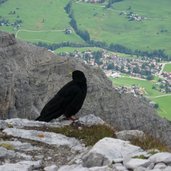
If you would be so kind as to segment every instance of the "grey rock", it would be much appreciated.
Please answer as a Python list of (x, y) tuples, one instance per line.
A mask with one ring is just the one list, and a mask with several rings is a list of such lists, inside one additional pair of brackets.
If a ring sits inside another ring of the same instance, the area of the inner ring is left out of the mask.
[(5, 144), (10, 146), (16, 150), (25, 151), (39, 150), (40, 148), (32, 146), (30, 143), (23, 143), (20, 141), (16, 141), (18, 140), (14, 141), (1, 141), (0, 144), (1, 147), (1, 144)]
[(94, 167), (88, 168), (84, 167), (81, 165), (66, 165), (61, 167), (60, 167), (58, 171), (115, 171), (113, 169), (107, 166), (99, 167)]
[(67, 146), (73, 149), (74, 150), (80, 151), (84, 150), (83, 146), (82, 145), (79, 141), (74, 138), (70, 138), (65, 136), (65, 135), (53, 133), (54, 132), (46, 132), (34, 130), (28, 130), (13, 128), (7, 128), (2, 131), (8, 135), (11, 135), (15, 137), (23, 138), (33, 140), (40, 142), (41, 142), (52, 145), (61, 146)]
[(65, 165), (61, 167), (57, 170), (60, 171), (89, 171), (89, 169), (81, 166), (82, 165)]
[(135, 171), (146, 171), (148, 170), (144, 167), (138, 167), (133, 170)]
[(100, 125), (106, 124), (105, 123), (101, 118), (96, 116), (92, 114), (88, 115), (87, 115), (79, 118), (79, 121), (83, 124), (87, 126), (97, 125), (101, 124)]
[(115, 171), (113, 169), (107, 166), (102, 166), (104, 167), (95, 167), (89, 168), (89, 171)]
[[(6, 121), (2, 120), (0, 120), (0, 124), (1, 122), (3, 123), (2, 126), (5, 125), (10, 125), (10, 127), (20, 128), (29, 127), (47, 127), (61, 127), (69, 125), (73, 122), (69, 120), (63, 120), (61, 115), (61, 117), (56, 119), (55, 119), (51, 122), (50, 123), (37, 121), (29, 120), (27, 119), (15, 118), (4, 120)], [(81, 116), (79, 119), (79, 120), (81, 123), (82, 124), (88, 126), (100, 124), (105, 124), (105, 122), (99, 117), (92, 114), (88, 114), (90, 115)], [(4, 128), (8, 127), (9, 126), (4, 126)]]
[(164, 163), (157, 163), (154, 167), (154, 169), (164, 169), (168, 166)]
[(1, 34), (0, 39), (0, 48), (1, 48), (13, 45), (16, 43), (15, 35), (13, 34), (6, 34), (2, 32), (0, 34)]
[(7, 161), (13, 160), (17, 161), (24, 160), (31, 160), (32, 158), (33, 157), (24, 153), (18, 152), (12, 151), (14, 150), (9, 150), (3, 147), (0, 147), (0, 160), (1, 158), (0, 163), (0, 164), (4, 163), (1, 161), (6, 161), (9, 160)]
[(155, 137), (162, 139), (166, 144), (171, 146), (171, 127), (170, 122), (160, 118), (149, 104), (150, 103), (143, 98), (135, 97), (130, 94), (121, 94), (112, 87), (112, 83), (100, 69), (91, 67), (86, 65), (82, 62), (71, 58), (57, 56), (51, 52), (44, 48), (41, 48), (15, 39), (14, 35), (2, 32), (0, 32), (0, 119), (14, 118), (17, 117), (22, 118), (35, 119), (39, 114), (41, 110), (48, 100), (53, 97), (56, 92), (66, 83), (71, 80), (71, 72), (76, 69), (82, 70), (85, 74), (87, 78), (88, 88), (88, 93), (84, 104), (78, 115), (93, 113), (101, 118), (109, 124), (122, 130), (136, 129), (141, 130)]
[(14, 118), (10, 119), (5, 120), (5, 123), (8, 123), (6, 124), (11, 126), (10, 127), (18, 128), (29, 127), (36, 127), (34, 128), (43, 127), (60, 127), (68, 125), (72, 124), (70, 123), (72, 122), (67, 120), (65, 121), (59, 121), (59, 119), (53, 120), (53, 121), (49, 123), (36, 121), (25, 119), (17, 118)]
[(134, 170), (135, 169), (138, 167), (147, 167), (151, 164), (150, 160), (142, 159), (135, 159), (133, 158), (131, 159), (126, 162), (124, 162), (124, 164), (126, 167), (126, 168)]
[(146, 136), (145, 135), (143, 131), (135, 130), (125, 130), (117, 132), (116, 131), (116, 136), (118, 139), (127, 140), (131, 140), (137, 138), (142, 139)]
[(127, 169), (124, 165), (120, 163), (117, 163), (113, 165), (113, 169), (117, 171), (127, 171)]
[(5, 149), (7, 148), (1, 147), (0, 148), (0, 158), (8, 158), (15, 157), (16, 153), (15, 155), (14, 151), (10, 150)]
[(130, 144), (127, 142), (122, 140), (111, 138), (103, 138), (95, 144), (89, 152), (84, 156), (83, 157), (83, 166), (88, 167), (98, 166), (102, 166), (110, 164), (114, 161), (113, 160), (122, 158), (127, 157), (140, 152), (140, 151), (144, 151), (141, 148)]
[(83, 161), (83, 166), (87, 167), (90, 168), (88, 167), (102, 166), (110, 164), (111, 161), (103, 155), (98, 153), (89, 153), (88, 155), (84, 156)]
[(0, 166), (0, 171), (32, 171), (33, 169), (37, 169), (41, 167), (41, 161), (20, 161), (22, 162), (15, 163), (11, 164), (13, 163), (7, 163), (3, 165)]
[(44, 171), (57, 171), (58, 169), (59, 168), (55, 165), (51, 165), (53, 166), (48, 166), (44, 168)]
[(153, 163), (151, 163), (147, 168), (148, 170), (152, 170), (154, 168), (155, 164)]
[(4, 129), (7, 128), (7, 123), (5, 121), (1, 120), (0, 121), (0, 129)]
[(171, 153), (165, 152), (160, 152), (162, 153), (158, 153), (153, 155), (148, 159), (154, 163), (162, 163), (160, 162), (165, 163), (167, 163), (165, 164), (170, 163), (171, 163)]
[(171, 171), (171, 166), (169, 166), (164, 169), (162, 170), (165, 171)]

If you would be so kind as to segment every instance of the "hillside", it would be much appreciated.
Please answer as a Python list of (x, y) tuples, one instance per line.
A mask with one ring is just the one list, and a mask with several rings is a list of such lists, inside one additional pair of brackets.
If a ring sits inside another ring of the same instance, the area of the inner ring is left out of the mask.
[(137, 129), (142, 130), (150, 135), (162, 139), (165, 143), (170, 144), (170, 122), (159, 117), (154, 110), (144, 98), (135, 97), (131, 94), (121, 94), (113, 88), (111, 82), (100, 69), (89, 66), (78, 60), (70, 58), (57, 56), (44, 48), (37, 47), (33, 45), (15, 39), (14, 35), (8, 34), (0, 31), (0, 71), (1, 75), (0, 80), (0, 118), (2, 119), (19, 117), (20, 118), (26, 118), (33, 119), (37, 116), (44, 105), (63, 85), (71, 79), (71, 72), (76, 69), (82, 70), (86, 75), (88, 82), (88, 93), (83, 107), (78, 116), (86, 115), (92, 113), (99, 116), (114, 127), (122, 130), (125, 129)]
[[(29, 3), (25, 0), (21, 1), (17, 0), (8, 0), (0, 5), (0, 29), (5, 31), (14, 32), (19, 39), (34, 42), (44, 42), (48, 44), (54, 43), (71, 42), (85, 46), (84, 38), (79, 34), (81, 31), (81, 34), (86, 31), (90, 36), (90, 40), (104, 42), (110, 47), (111, 44), (118, 44), (124, 46), (127, 50), (123, 52), (130, 50), (133, 51), (138, 50), (150, 52), (156, 50), (164, 50), (165, 53), (171, 55), (170, 46), (171, 29), (170, 20), (170, 1), (168, 0), (161, 1), (151, 0), (152, 1), (145, 0), (141, 1), (125, 0), (113, 3), (110, 7), (106, 7), (108, 1), (104, 1), (104, 3), (87, 3), (80, 1), (73, 0), (71, 9), (72, 15), (68, 13), (64, 9), (70, 0), (50, 0), (46, 1), (38, 0), (36, 1), (30, 0)], [(76, 30), (71, 21), (71, 16), (74, 17), (77, 26)], [(65, 34), (65, 29), (71, 29), (71, 34)], [(77, 28), (79, 30), (78, 34)]]
[[(21, 1), (17, 0), (7, 0), (0, 4), (0, 30), (8, 31), (15, 34), (16, 38), (30, 42), (35, 43), (39, 46), (48, 48), (58, 53), (66, 53), (78, 51), (88, 51), (107, 50), (110, 52), (114, 52), (114, 55), (132, 59), (135, 58), (142, 58), (147, 56), (151, 59), (169, 61), (171, 58), (170, 44), (171, 40), (170, 9), (171, 1), (167, 0), (162, 1), (150, 0), (137, 1), (129, 0), (110, 1), (106, 0), (101, 3), (87, 3), (83, 1), (73, 0), (35, 0), (37, 1), (30, 0), (29, 3), (25, 0)], [(166, 94), (166, 97), (158, 97), (158, 95), (155, 97), (147, 96), (159, 106), (158, 112), (161, 116), (170, 120), (171, 118), (170, 110), (169, 106), (171, 97)], [(160, 92), (163, 88), (171, 87), (169, 79), (169, 86), (161, 85)], [(164, 71), (170, 71), (169, 65), (166, 65)], [(147, 85), (151, 84), (148, 80)], [(109, 5), (109, 2), (114, 2)], [(153, 85), (150, 89), (154, 88)], [(126, 80), (124, 84), (126, 86)], [(145, 86), (146, 91), (148, 91)]]
[(171, 54), (170, 48), (169, 47), (171, 34), (170, 15), (170, 9), (167, 7), (171, 5), (171, 2), (168, 0), (160, 1), (153, 0), (149, 1), (147, 0), (139, 1), (128, 0), (124, 0), (119, 2), (114, 3), (111, 8), (104, 8), (104, 4), (98, 4), (74, 3), (73, 8), (74, 13), (77, 23), (82, 30), (87, 30), (90, 34), (91, 39), (95, 40), (102, 41), (109, 43), (120, 44), (125, 46), (131, 49), (148, 50), (148, 51), (156, 49), (165, 49), (168, 54)]

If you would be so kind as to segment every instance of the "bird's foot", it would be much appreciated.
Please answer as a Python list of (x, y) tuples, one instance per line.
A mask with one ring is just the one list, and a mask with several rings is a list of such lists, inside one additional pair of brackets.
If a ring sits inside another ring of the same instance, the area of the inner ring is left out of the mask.
[(74, 122), (79, 120), (79, 118), (77, 118), (77, 117), (73, 115), (73, 116), (68, 117), (64, 117), (60, 120), (69, 120)]
[(76, 116), (71, 116), (66, 119), (70, 120), (74, 122), (77, 121), (78, 121), (79, 117), (78, 119)]

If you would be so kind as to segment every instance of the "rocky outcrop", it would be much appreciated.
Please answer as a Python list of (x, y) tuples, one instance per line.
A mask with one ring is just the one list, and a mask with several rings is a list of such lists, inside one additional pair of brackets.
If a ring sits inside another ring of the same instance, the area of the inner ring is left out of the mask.
[[(55, 132), (39, 131), (39, 129), (43, 127), (48, 129), (52, 128), (60, 127), (69, 126), (72, 121), (54, 120), (52, 124), (42, 122), (32, 121), (25, 119), (18, 119), (2, 120), (0, 122), (6, 123), (0, 131), (0, 171), (8, 170), (19, 171), (31, 171), (35, 170), (40, 171), (111, 171), (170, 171), (171, 167), (171, 153), (167, 152), (160, 152), (157, 150), (152, 150), (144, 151), (141, 147), (130, 144), (130, 142), (114, 138), (104, 137), (92, 146), (87, 146), (81, 141), (73, 137), (68, 137)], [(91, 122), (97, 121), (97, 124), (105, 125), (106, 123), (99, 118), (93, 115), (88, 115), (79, 119), (82, 124), (82, 130), (86, 126), (93, 126)], [(37, 124), (37, 128), (33, 126)]]
[[(109, 93), (113, 92), (111, 83), (99, 69), (95, 69), (90, 67), (86, 65), (82, 62), (73, 60), (73, 59), (56, 56), (56, 55), (46, 49), (37, 47), (33, 45), (24, 42), (18, 41), (11, 35), (0, 31), (0, 39), (1, 41), (0, 52), (0, 117), (1, 119), (17, 117), (24, 118), (28, 118), (33, 119), (38, 116), (40, 111), (45, 104), (64, 84), (71, 80), (71, 74), (73, 70), (78, 69), (84, 71), (86, 76), (88, 80), (88, 94), (83, 110), (79, 113), (100, 113), (104, 115), (107, 114), (108, 107), (103, 104), (104, 100), (103, 97), (107, 100)], [(119, 96), (117, 92), (115, 96)]]
[(74, 59), (56, 56), (56, 55), (44, 48), (37, 47), (22, 41), (16, 40), (14, 36), (0, 31), (0, 119), (13, 118), (17, 117), (22, 118), (34, 119), (38, 116), (42, 108), (49, 99), (66, 83), (71, 80), (71, 72), (76, 69), (82, 70), (86, 75), (88, 82), (88, 93), (84, 104), (79, 114), (82, 116), (91, 113), (99, 116), (114, 127), (121, 129), (136, 129), (141, 130), (164, 140), (167, 144), (171, 145), (171, 124), (167, 121), (158, 117), (156, 113), (143, 98), (139, 98), (135, 97), (130, 94), (119, 94), (112, 86), (111, 82), (100, 69), (90, 67), (86, 65), (81, 61), (77, 61)]
[(129, 141), (133, 139), (136, 139), (138, 137), (142, 139), (146, 136), (145, 135), (143, 131), (135, 130), (122, 130), (124, 131), (120, 131), (116, 133), (116, 137), (119, 139), (126, 140), (124, 141)]
[(8, 35), (4, 33), (1, 33), (0, 40), (0, 46), (1, 48), (6, 47), (12, 45), (14, 45), (16, 42), (15, 35), (13, 34), (8, 34)]
[(111, 138), (104, 138), (95, 144), (91, 150), (83, 157), (83, 166), (87, 167), (91, 167), (100, 166), (109, 165), (113, 162), (118, 161), (119, 158), (120, 160), (120, 161), (129, 156), (134, 155), (139, 155), (137, 154), (144, 151), (139, 147), (131, 145), (128, 142), (117, 139)]

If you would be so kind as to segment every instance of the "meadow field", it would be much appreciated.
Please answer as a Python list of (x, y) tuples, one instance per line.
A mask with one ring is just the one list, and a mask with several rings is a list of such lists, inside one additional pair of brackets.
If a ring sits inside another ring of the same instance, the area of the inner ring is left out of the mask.
[[(136, 0), (138, 1), (130, 0), (125, 0), (113, 4), (111, 8), (105, 8), (106, 3), (102, 4), (98, 4), (84, 3), (79, 1), (73, 0), (72, 10), (77, 23), (78, 28), (82, 30), (86, 30), (89, 32), (91, 39), (105, 42), (108, 44), (112, 43), (124, 45), (126, 47), (134, 50), (136, 49), (145, 50), (164, 49), (167, 54), (171, 55), (170, 43), (171, 41), (171, 25), (170, 18), (171, 14), (170, 10), (171, 2), (170, 0), (163, 0), (162, 2), (158, 0)], [(0, 30), (16, 33), (17, 38), (32, 42), (42, 41), (48, 43), (59, 43), (65, 41), (80, 43), (84, 42), (74, 31), (69, 35), (64, 34), (64, 30), (70, 26), (70, 19), (64, 8), (69, 1), (69, 0), (21, 0), (9, 0), (0, 5), (0, 20), (4, 18), (8, 20), (12, 23), (17, 19), (22, 20), (22, 23), (18, 30), (10, 26), (0, 26)], [(145, 18), (141, 21), (129, 21), (127, 17), (123, 12), (136, 14)], [(10, 12), (15, 12), (15, 14), (10, 14)]]
[(127, 76), (123, 76), (119, 78), (112, 79), (114, 86), (125, 86), (129, 87), (133, 85), (135, 85), (139, 87), (143, 87), (145, 90), (145, 96), (150, 97), (163, 95), (164, 94), (154, 89), (152, 89), (153, 85), (155, 85), (156, 81), (154, 80), (150, 81), (143, 79), (145, 80), (142, 80), (140, 79)]
[(151, 97), (151, 101), (152, 100), (158, 104), (159, 104), (159, 109), (158, 111), (160, 115), (161, 116), (169, 120), (171, 120), (171, 106), (170, 108), (171, 100), (171, 94), (166, 95), (154, 97)]
[(159, 91), (152, 88), (156, 81), (155, 80), (151, 81), (145, 80), (141, 80), (134, 78), (132, 78), (128, 76), (123, 76), (123, 77), (112, 79), (114, 78), (110, 78), (112, 81), (114, 86), (127, 86), (129, 87), (133, 85), (144, 88), (145, 92), (144, 96), (155, 102), (159, 105), (159, 109), (157, 110), (160, 116), (165, 118), (169, 120), (171, 120), (171, 110), (170, 106), (171, 98), (171, 94), (167, 94), (159, 92)]
[[(37, 1), (31, 0), (30, 1), (24, 0), (9, 0), (5, 2), (6, 3), (0, 5), (0, 14), (1, 18), (0, 19), (4, 18), (8, 20), (10, 23), (14, 23), (17, 20), (22, 20), (22, 22), (21, 26), (18, 30), (11, 26), (0, 26), (0, 30), (2, 30), (15, 33), (17, 38), (25, 40), (31, 42), (38, 42), (40, 41), (48, 43), (55, 43), (67, 41), (78, 43), (80, 43), (85, 42), (73, 31), (72, 35), (67, 35), (64, 33), (65, 29), (69, 27), (70, 26), (69, 22), (70, 20), (68, 16), (65, 12), (64, 8), (68, 2), (68, 0), (35, 0)], [(10, 12), (14, 12), (15, 10), (15, 14), (10, 14)]]
[(171, 72), (171, 63), (167, 64), (166, 64), (164, 68), (164, 71), (167, 72)]
[(79, 48), (75, 47), (61, 47), (63, 48), (59, 48), (55, 50), (56, 55), (57, 54), (65, 52), (70, 52), (68, 53), (76, 51), (82, 52), (87, 51), (100, 51), (103, 49), (96, 47), (77, 47)]
[[(121, 44), (129, 48), (133, 49), (148, 50), (161, 49), (165, 49), (166, 53), (171, 54), (170, 44), (171, 40), (171, 25), (170, 18), (171, 14), (170, 10), (171, 2), (170, 0), (163, 0), (162, 2), (158, 0), (142, 0), (144, 1), (138, 0), (137, 1), (131, 0), (124, 0), (114, 4), (112, 8), (106, 9), (102, 4), (98, 4), (94, 5), (95, 4), (79, 3), (74, 3), (73, 7), (76, 20), (80, 28), (89, 32), (92, 39), (103, 41), (111, 43)], [(141, 21), (129, 21), (125, 15), (120, 15), (122, 11), (127, 12), (132, 12), (147, 18)]]

